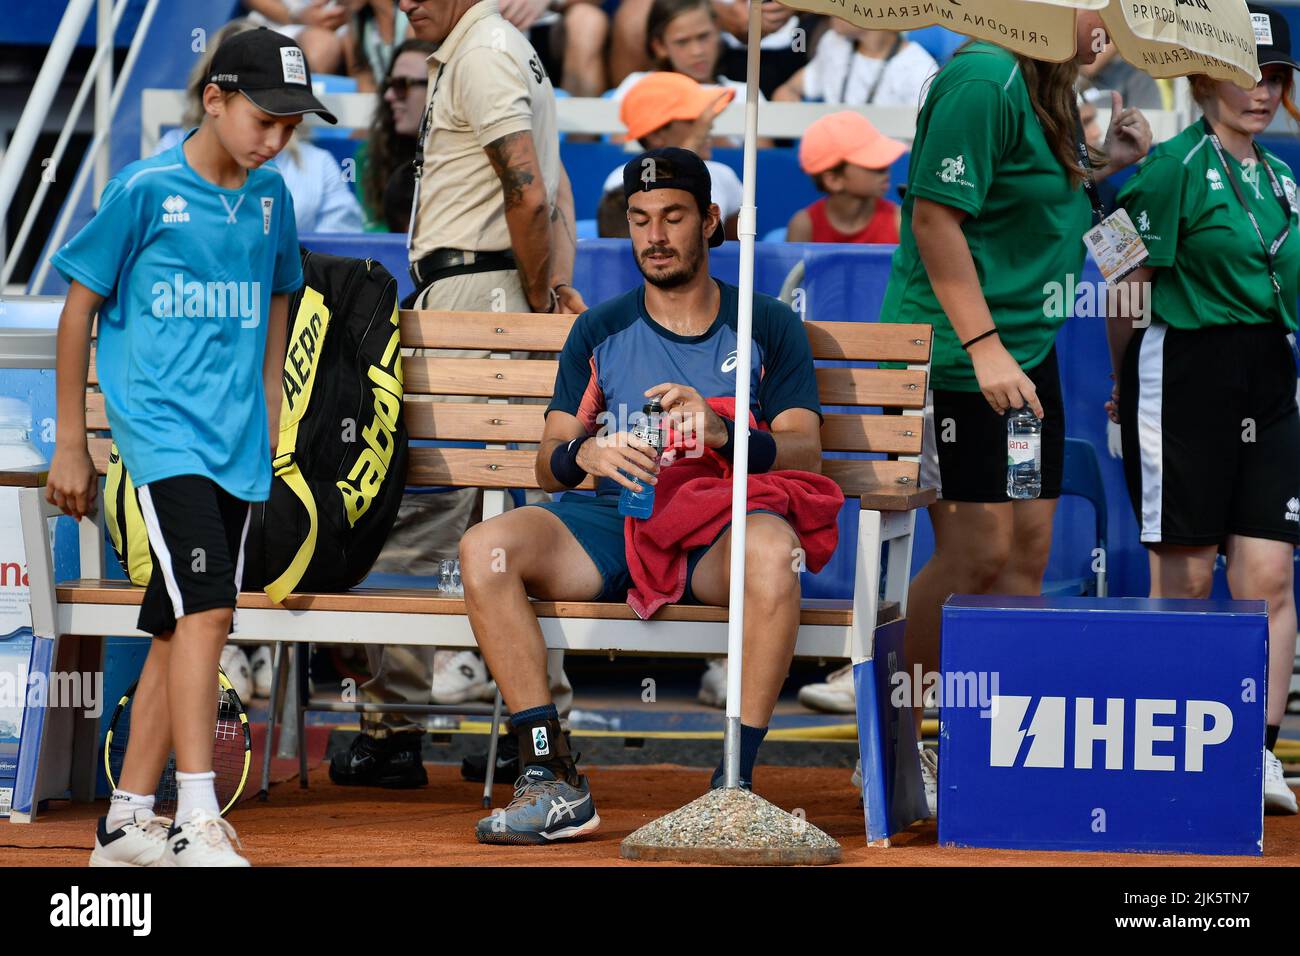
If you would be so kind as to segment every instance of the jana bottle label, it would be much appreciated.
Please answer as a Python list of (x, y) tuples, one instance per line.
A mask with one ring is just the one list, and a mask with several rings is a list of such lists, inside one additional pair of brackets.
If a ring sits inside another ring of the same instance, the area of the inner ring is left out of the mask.
[(1040, 436), (1019, 436), (1017, 437), (1009, 437), (1007, 441), (1008, 465), (1017, 465), (1031, 462), (1039, 457), (1041, 442)]

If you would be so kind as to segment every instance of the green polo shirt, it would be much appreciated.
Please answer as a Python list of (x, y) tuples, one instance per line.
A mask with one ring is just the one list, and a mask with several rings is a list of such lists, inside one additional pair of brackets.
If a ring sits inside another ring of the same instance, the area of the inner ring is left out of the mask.
[(1080, 273), (1085, 254), (1082, 236), (1091, 224), (1091, 206), (1082, 189), (1071, 185), (1065, 170), (1045, 139), (1014, 55), (994, 45), (977, 41), (958, 54), (936, 76), (918, 117), (902, 214), (903, 226), (881, 312), (881, 321), (933, 324), (932, 387), (946, 390), (979, 391), (972, 365), (936, 298), (911, 231), (913, 205), (918, 196), (968, 213), (962, 225), (984, 296), (1005, 347), (1026, 371), (1038, 365), (1048, 355), (1065, 315), (1052, 315), (1046, 305), (1055, 282), (1065, 289), (1067, 273)]
[[(1188, 330), (1234, 324), (1266, 324), (1280, 321), (1291, 332), (1297, 328), (1297, 295), (1300, 290), (1300, 221), (1297, 216), (1296, 181), (1288, 165), (1261, 146), (1261, 151), (1285, 190), (1288, 213), (1275, 197), (1267, 171), (1254, 162), (1242, 163), (1224, 149), (1225, 170), (1209, 138), (1209, 128), (1202, 119), (1152, 151), (1119, 193), (1119, 202), (1126, 208), (1149, 251), (1148, 265), (1156, 267), (1151, 298), (1152, 317), (1175, 328)], [(1232, 176), (1257, 220), (1265, 241), (1271, 245), (1289, 220), (1293, 231), (1278, 251), (1274, 264), (1282, 293), (1276, 293), (1268, 274), (1266, 252), (1226, 177)]]

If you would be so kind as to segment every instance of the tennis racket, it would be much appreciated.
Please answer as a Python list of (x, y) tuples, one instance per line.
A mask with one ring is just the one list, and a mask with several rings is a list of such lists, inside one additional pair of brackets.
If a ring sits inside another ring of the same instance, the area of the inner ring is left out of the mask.
[[(222, 816), (229, 812), (242, 794), (248, 778), (251, 760), (251, 736), (248, 719), (242, 703), (225, 674), (218, 670), (218, 707), (214, 732), (213, 763), (215, 789)], [(107, 777), (111, 787), (117, 787), (131, 731), (132, 704), (137, 687), (134, 683), (117, 703), (105, 742), (104, 758)], [(161, 816), (173, 817), (177, 804), (176, 762), (174, 751), (169, 757), (156, 789), (154, 813)]]

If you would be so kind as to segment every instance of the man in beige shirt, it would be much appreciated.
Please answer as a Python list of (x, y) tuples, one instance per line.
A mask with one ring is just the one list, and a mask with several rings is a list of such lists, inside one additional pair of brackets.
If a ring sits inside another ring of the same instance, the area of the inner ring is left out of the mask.
[[(429, 60), (429, 95), (416, 162), (416, 189), (408, 243), (414, 308), (429, 310), (580, 313), (587, 307), (571, 283), (576, 244), (572, 189), (560, 161), (554, 92), (540, 59), (525, 37), (499, 14), (496, 0), (399, 0), (414, 36), (439, 45)], [(481, 493), (471, 488), (405, 495), (394, 528), (374, 571), (436, 576), (439, 560), (457, 558), (460, 537), (481, 516)], [(486, 672), (474, 652), (439, 652), (436, 661), (432, 648), (379, 646), (367, 648), (372, 678), (361, 688), (363, 699), (373, 703), (429, 703), (431, 688), (440, 703), (459, 703), (487, 693)], [(423, 727), (408, 714), (362, 715), (362, 731), (349, 750), (331, 760), (331, 777), (337, 783), (408, 787), (428, 782), (419, 757)], [(566, 704), (572, 697), (557, 653), (551, 667), (553, 693)], [(515, 770), (498, 767), (503, 778)]]

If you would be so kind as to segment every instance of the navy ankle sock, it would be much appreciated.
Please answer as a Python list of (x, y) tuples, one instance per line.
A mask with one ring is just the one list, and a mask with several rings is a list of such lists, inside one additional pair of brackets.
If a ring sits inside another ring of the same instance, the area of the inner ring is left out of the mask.
[(532, 722), (537, 722), (545, 720), (559, 720), (556, 706), (552, 703), (511, 714), (508, 719), (511, 725), (516, 728)]
[[(769, 728), (755, 728), (742, 723), (740, 736), (739, 779), (752, 782), (754, 766), (759, 748)], [(720, 762), (713, 775), (712, 780), (715, 785), (725, 778), (725, 768), (724, 763)]]

